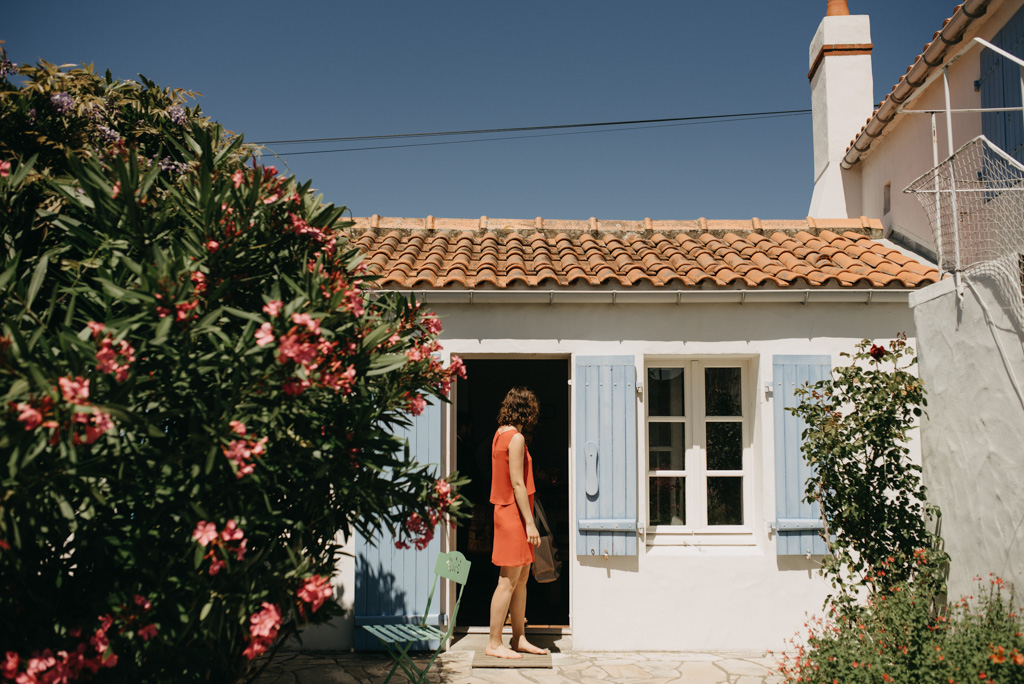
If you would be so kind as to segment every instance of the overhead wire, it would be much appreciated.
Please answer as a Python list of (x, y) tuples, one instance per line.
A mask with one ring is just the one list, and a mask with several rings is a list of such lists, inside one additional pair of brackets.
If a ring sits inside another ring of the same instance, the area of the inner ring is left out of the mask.
[[(496, 136), (466, 140), (451, 140), (438, 142), (367, 146), (279, 153), (283, 157), (305, 155), (459, 144), (588, 134), (670, 127), (797, 116), (811, 113), (809, 109), (761, 112), (625, 121), (551, 125), (547, 126), (517, 127), (455, 131), (399, 134), (268, 141), (255, 142), (254, 145), (306, 144), (331, 142), (391, 139), (511, 132), (520, 132), (588, 127), (605, 129), (528, 135)], [(650, 123), (658, 125), (629, 125)]]

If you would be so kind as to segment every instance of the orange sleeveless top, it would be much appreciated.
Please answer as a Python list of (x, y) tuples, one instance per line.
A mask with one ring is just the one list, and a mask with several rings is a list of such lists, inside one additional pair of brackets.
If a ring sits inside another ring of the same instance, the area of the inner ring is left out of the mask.
[[(492, 443), (492, 479), (490, 497), (490, 503), (505, 505), (515, 503), (509, 467), (509, 444), (513, 436), (519, 433), (514, 428), (500, 433), (496, 433)], [(534, 482), (532, 467), (532, 458), (524, 444), (524, 479), (528, 495), (534, 494), (536, 490)]]

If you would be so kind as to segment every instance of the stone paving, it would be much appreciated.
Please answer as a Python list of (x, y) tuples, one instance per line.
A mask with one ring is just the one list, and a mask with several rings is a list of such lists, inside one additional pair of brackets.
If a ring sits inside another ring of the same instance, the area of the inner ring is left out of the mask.
[[(473, 650), (456, 647), (441, 655), (427, 675), (431, 684), (667, 684), (671, 682), (690, 684), (780, 684), (782, 680), (775, 672), (775, 658), (762, 654), (734, 653), (624, 652), (553, 652), (552, 669), (518, 669), (472, 668)], [(380, 684), (393, 664), (384, 654), (323, 652), (297, 652), (280, 654), (258, 680), (258, 684)], [(396, 684), (407, 684), (408, 680), (400, 671), (390, 680)], [(422, 667), (428, 658), (416, 658), (417, 665)]]

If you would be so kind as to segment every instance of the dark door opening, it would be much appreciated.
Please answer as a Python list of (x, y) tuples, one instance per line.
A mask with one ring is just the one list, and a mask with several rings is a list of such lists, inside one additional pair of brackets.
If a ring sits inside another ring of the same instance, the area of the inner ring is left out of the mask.
[(456, 400), (457, 426), (456, 468), (474, 481), (462, 491), (473, 505), (473, 519), (457, 528), (456, 546), (473, 563), (458, 616), (459, 627), (487, 627), (490, 598), (497, 583), (498, 569), (491, 562), (493, 527), (493, 505), (489, 503), (491, 442), (498, 425), (496, 419), (500, 404), (508, 390), (515, 386), (528, 387), (537, 397), (541, 408), (538, 424), (527, 445), (533, 460), (537, 500), (543, 504), (563, 566), (559, 580), (541, 585), (531, 577), (527, 589), (527, 625), (533, 628), (549, 626), (565, 627), (569, 625), (569, 501), (568, 478), (569, 420), (569, 363), (567, 359), (545, 360), (482, 360), (466, 360), (467, 379), (458, 381)]

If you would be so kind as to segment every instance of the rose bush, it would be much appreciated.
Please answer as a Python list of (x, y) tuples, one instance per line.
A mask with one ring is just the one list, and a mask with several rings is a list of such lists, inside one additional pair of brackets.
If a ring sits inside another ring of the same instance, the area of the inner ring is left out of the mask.
[(344, 537), (354, 529), (370, 536), (383, 526), (414, 545), (447, 516), (459, 516), (458, 476), (439, 482), (435, 472), (411, 461), (393, 433), (432, 400), (443, 400), (455, 375), (465, 373), (457, 356), (444, 368), (437, 357), (440, 322), (411, 299), (373, 291), (355, 250), (335, 237), (345, 210), (325, 203), (309, 187), (253, 161), (253, 150), (203, 116), (188, 93), (47, 64), (15, 68), (0, 54), (0, 227), (3, 239), (0, 278), (0, 679), (23, 681), (238, 681), (253, 675), (252, 659), (273, 649), (302, 625), (338, 614), (330, 581)]

